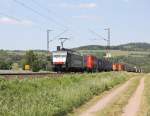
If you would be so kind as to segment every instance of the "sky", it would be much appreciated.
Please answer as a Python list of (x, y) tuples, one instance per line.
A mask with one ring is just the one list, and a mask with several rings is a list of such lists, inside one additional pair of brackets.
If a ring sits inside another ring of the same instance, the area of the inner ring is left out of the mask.
[[(49, 34), (50, 38), (50, 50), (54, 50), (57, 46), (61, 44), (58, 38), (70, 38), (63, 44), (67, 48), (71, 48), (86, 45), (106, 45), (106, 41), (103, 40), (103, 38), (107, 38), (107, 32), (104, 28), (110, 28), (111, 32), (111, 45), (116, 45), (128, 43), (133, 42), (146, 42), (150, 43), (150, 7), (150, 0), (0, 0), (0, 49), (18, 50), (41, 49), (46, 50), (47, 48), (46, 39), (47, 41), (47, 29), (51, 30)], [(98, 33), (101, 36), (97, 36)]]

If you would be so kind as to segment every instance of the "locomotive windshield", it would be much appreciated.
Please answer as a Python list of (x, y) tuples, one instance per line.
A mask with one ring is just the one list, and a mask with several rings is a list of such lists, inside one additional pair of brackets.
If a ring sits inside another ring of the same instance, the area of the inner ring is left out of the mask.
[(57, 52), (53, 52), (53, 64), (65, 64), (66, 62), (67, 56), (67, 52), (63, 52), (65, 51), (61, 52), (63, 51), (59, 52), (61, 51)]
[(54, 55), (55, 58), (59, 58), (60, 57), (65, 58), (67, 56), (65, 55)]

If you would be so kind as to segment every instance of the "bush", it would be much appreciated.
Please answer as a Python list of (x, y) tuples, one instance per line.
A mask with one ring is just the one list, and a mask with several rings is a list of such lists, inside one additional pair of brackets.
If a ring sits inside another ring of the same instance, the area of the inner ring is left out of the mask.
[(12, 62), (10, 62), (0, 61), (0, 69), (4, 70), (8, 70), (11, 69)]

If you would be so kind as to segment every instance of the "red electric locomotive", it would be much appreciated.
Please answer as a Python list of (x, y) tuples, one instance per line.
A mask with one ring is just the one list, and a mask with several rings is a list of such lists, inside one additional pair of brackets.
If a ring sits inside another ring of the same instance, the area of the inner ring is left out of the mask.
[(88, 56), (85, 56), (85, 66), (87, 71), (90, 72), (96, 72), (98, 68), (97, 69), (98, 65), (98, 59), (94, 56), (90, 55), (86, 55)]

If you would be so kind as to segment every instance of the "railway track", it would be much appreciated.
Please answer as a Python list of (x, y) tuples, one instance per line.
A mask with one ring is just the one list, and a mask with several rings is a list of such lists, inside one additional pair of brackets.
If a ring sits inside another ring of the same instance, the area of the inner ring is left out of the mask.
[(0, 76), (5, 78), (6, 79), (14, 79), (19, 78), (17, 79), (31, 78), (36, 78), (51, 77), (59, 77), (63, 75), (64, 74), (60, 74), (53, 72), (18, 72), (20, 73), (16, 72), (10, 72), (8, 73), (0, 73)]
[(0, 76), (11, 75), (45, 75), (56, 74), (58, 73), (52, 72), (23, 72), (19, 73), (21, 72), (17, 73), (13, 72), (14, 73), (0, 73)]

